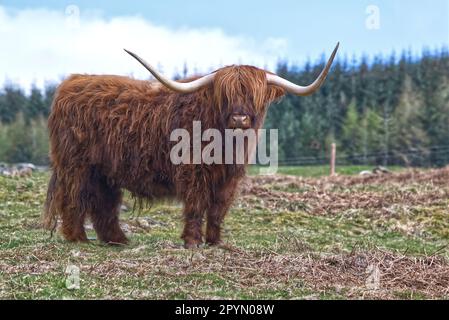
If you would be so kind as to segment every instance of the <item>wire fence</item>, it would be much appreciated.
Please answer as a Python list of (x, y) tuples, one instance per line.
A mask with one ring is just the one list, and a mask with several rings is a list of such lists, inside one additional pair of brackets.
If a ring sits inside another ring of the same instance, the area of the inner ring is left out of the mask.
[[(399, 149), (369, 153), (363, 153), (351, 154), (339, 153), (337, 148), (336, 165), (382, 165), (386, 166), (391, 165), (412, 166), (419, 167), (428, 167), (443, 166), (449, 163), (449, 145), (444, 146), (434, 146), (417, 149)], [(325, 165), (329, 164), (331, 159), (330, 150), (326, 156), (300, 156), (284, 158), (279, 160), (279, 165), (286, 166), (302, 166)]]

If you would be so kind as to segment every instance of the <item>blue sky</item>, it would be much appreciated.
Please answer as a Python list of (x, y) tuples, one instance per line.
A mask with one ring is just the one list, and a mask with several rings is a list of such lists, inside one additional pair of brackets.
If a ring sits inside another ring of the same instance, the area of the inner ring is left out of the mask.
[[(231, 43), (225, 50), (237, 50), (235, 40), (246, 50), (233, 63), (251, 63), (251, 55), (255, 64), (272, 65), (277, 58), (284, 58), (294, 62), (302, 63), (308, 58), (315, 60), (332, 50), (337, 41), (341, 42), (340, 56), (385, 53), (410, 49), (417, 54), (424, 47), (435, 48), (447, 44), (449, 40), (449, 5), (447, 0), (420, 1), (416, 0), (347, 0), (339, 1), (323, 0), (305, 1), (299, 0), (255, 1), (229, 0), (220, 2), (203, 0), (181, 1), (172, 0), (158, 1), (126, 1), (50, 0), (42, 1), (20, 0), (0, 0), (0, 6), (7, 10), (10, 18), (18, 12), (28, 9), (45, 9), (50, 11), (63, 13), (68, 5), (76, 5), (80, 11), (81, 19), (88, 19), (95, 17), (106, 23), (112, 19), (119, 17), (135, 17), (141, 19), (154, 26), (175, 32), (190, 31), (199, 33), (213, 30), (219, 33)], [(379, 29), (369, 30), (366, 26), (366, 22), (371, 16), (366, 11), (369, 5), (375, 5), (379, 10)], [(148, 47), (141, 46), (142, 55), (148, 57), (148, 51), (159, 43), (150, 33), (140, 34), (142, 43), (146, 43)], [(164, 54), (155, 54), (153, 58), (173, 72), (173, 61), (164, 62)], [(216, 64), (227, 63), (238, 56), (224, 54)], [(198, 39), (199, 50), (211, 50), (209, 44)], [(179, 55), (180, 65), (186, 60), (180, 50)], [(202, 70), (201, 60), (193, 64)], [(263, 52), (263, 58), (256, 55)], [(61, 73), (68, 72), (73, 70), (62, 70)], [(33, 52), (33, 46), (28, 49)], [(272, 44), (272, 51), (268, 49)], [(212, 49), (211, 53), (217, 55)]]
[[(288, 56), (294, 57), (295, 51), (332, 50), (328, 46), (338, 40), (342, 42), (342, 49), (351, 54), (386, 52), (411, 47), (417, 50), (424, 46), (439, 46), (448, 42), (449, 23), (448, 18), (449, 12), (447, 0), (432, 0), (428, 1), (416, 0), (346, 0), (342, 1), (320, 0), (309, 1), (293, 0), (283, 0), (271, 1), (267, 0), (249, 1), (237, 0), (217, 1), (203, 0), (181, 1), (174, 0), (154, 1), (68, 0), (48, 0), (44, 1), (26, 0), (1, 0), (0, 4), (16, 8), (43, 7), (61, 9), (70, 4), (74, 4), (85, 10), (90, 9), (96, 10), (106, 17), (129, 15), (140, 15), (155, 23), (175, 28), (183, 27), (204, 28), (221, 28), (229, 34), (251, 36), (258, 40), (268, 37), (277, 37), (288, 38), (291, 43)], [(377, 5), (380, 10), (380, 29), (375, 32), (365, 29), (366, 9), (368, 5)]]

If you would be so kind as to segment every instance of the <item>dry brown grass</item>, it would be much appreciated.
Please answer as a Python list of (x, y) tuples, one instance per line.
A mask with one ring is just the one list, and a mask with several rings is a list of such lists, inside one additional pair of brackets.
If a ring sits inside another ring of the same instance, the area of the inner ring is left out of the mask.
[(417, 207), (426, 207), (443, 206), (449, 209), (449, 167), (445, 168), (425, 171), (411, 170), (399, 173), (367, 176), (346, 176), (324, 177), (319, 179), (288, 176), (267, 176), (249, 177), (242, 188), (243, 201), (251, 205), (255, 201), (261, 201), (264, 205), (273, 210), (296, 210), (301, 207), (309, 213), (323, 215), (336, 214), (350, 210), (366, 209), (373, 213), (392, 215), (390, 208), (396, 205), (406, 206), (410, 208)]

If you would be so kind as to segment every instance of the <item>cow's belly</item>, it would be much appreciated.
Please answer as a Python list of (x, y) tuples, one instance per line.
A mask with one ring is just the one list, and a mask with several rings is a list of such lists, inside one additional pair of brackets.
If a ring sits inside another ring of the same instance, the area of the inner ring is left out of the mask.
[(159, 199), (174, 198), (176, 195), (176, 191), (174, 185), (166, 181), (158, 181), (152, 180), (154, 181), (143, 181), (130, 183), (122, 186), (122, 188), (127, 190), (131, 192), (135, 196), (142, 198), (153, 199)]

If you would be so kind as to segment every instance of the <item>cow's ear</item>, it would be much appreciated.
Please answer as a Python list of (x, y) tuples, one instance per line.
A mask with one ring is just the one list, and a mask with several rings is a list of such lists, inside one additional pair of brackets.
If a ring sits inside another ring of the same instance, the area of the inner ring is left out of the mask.
[(266, 98), (269, 103), (276, 101), (283, 97), (286, 93), (284, 89), (278, 86), (272, 85), (268, 85), (267, 90), (267, 96)]

